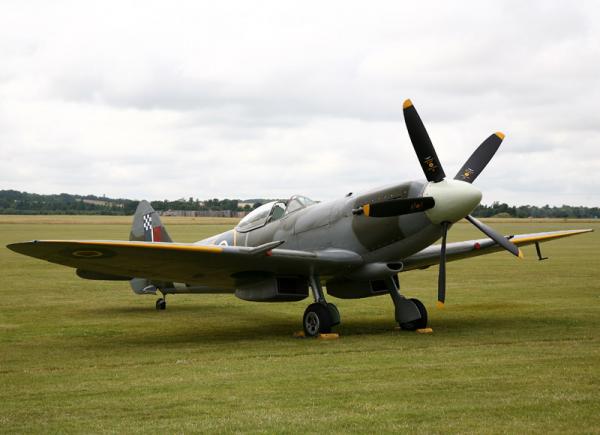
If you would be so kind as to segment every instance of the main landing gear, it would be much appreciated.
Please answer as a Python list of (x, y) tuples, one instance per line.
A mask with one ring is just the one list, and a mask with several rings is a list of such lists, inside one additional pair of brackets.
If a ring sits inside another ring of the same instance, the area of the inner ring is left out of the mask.
[(417, 299), (408, 299), (399, 293), (399, 282), (396, 276), (389, 278), (388, 286), (390, 295), (395, 307), (395, 319), (402, 330), (414, 331), (418, 329), (426, 328), (427, 324), (427, 310), (421, 301)]
[[(321, 334), (330, 333), (332, 328), (340, 323), (340, 315), (338, 309), (334, 304), (326, 302), (324, 295), (318, 276), (310, 276), (309, 282), (314, 298), (315, 302), (308, 306), (304, 313), (303, 320), (304, 335), (307, 337), (315, 337)], [(428, 318), (427, 311), (423, 303), (419, 300), (413, 298), (409, 299), (400, 294), (399, 289), (399, 281), (396, 275), (388, 279), (387, 286), (395, 308), (395, 319), (401, 329), (409, 331), (413, 331), (427, 327)]]
[(332, 327), (340, 323), (340, 315), (338, 309), (334, 304), (326, 302), (319, 278), (315, 276), (310, 276), (309, 282), (314, 298), (315, 302), (307, 307), (304, 313), (303, 320), (303, 326), (305, 337), (315, 337), (322, 334), (331, 332)]

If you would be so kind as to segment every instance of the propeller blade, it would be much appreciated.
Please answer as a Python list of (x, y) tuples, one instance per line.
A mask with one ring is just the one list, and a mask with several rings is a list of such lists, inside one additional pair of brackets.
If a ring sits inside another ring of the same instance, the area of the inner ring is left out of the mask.
[(437, 308), (443, 308), (445, 302), (446, 282), (446, 244), (449, 222), (442, 222), (442, 242), (440, 254), (439, 272), (438, 281), (438, 295)]
[(494, 230), (490, 227), (484, 224), (470, 215), (465, 218), (481, 231), (505, 249), (514, 255), (520, 258), (523, 258), (523, 254), (521, 250), (513, 243), (505, 237)]
[(353, 210), (353, 214), (358, 215), (364, 214), (365, 216), (374, 217), (390, 217), (420, 212), (433, 208), (435, 204), (433, 197), (421, 197), (417, 198), (394, 199), (366, 204)]
[(412, 143), (424, 173), (428, 181), (438, 182), (444, 179), (446, 175), (443, 170), (432, 143), (422, 121), (410, 99), (406, 99), (403, 105), (403, 109), (406, 126)]
[(505, 136), (502, 132), (496, 132), (488, 137), (473, 153), (456, 175), (454, 179), (471, 183), (474, 181), (487, 165), (497, 151)]

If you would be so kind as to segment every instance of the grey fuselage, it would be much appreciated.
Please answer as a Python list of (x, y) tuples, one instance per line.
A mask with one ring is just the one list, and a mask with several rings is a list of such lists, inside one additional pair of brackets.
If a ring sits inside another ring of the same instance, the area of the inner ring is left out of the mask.
[(429, 246), (441, 237), (441, 226), (431, 222), (424, 211), (395, 217), (376, 218), (353, 214), (351, 210), (366, 204), (394, 198), (421, 197), (426, 185), (427, 181), (411, 181), (376, 189), (360, 194), (349, 194), (342, 198), (317, 204), (286, 214), (277, 220), (269, 221), (263, 226), (249, 231), (241, 231), (237, 228), (197, 242), (203, 245), (213, 244), (219, 245), (255, 247), (273, 241), (283, 241), (282, 249), (305, 251), (318, 251), (330, 249), (338, 249), (351, 251), (363, 256), (364, 264), (386, 262), (397, 262)]

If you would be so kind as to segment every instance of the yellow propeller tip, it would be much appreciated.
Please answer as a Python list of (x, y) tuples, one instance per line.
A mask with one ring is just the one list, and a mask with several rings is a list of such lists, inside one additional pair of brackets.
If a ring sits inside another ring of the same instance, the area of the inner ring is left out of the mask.
[(406, 109), (412, 106), (413, 106), (413, 104), (411, 100), (410, 99), (406, 99), (403, 104), (403, 109)]
[(370, 216), (370, 204), (367, 204), (363, 206), (363, 211), (365, 216)]
[(518, 258), (523, 259), (524, 259), (524, 255), (522, 250), (519, 249), (518, 254)]
[(437, 300), (436, 307), (439, 309), (443, 309), (445, 305), (444, 302), (438, 301)]
[(494, 134), (502, 140), (504, 140), (505, 136), (506, 135), (501, 132), (497, 132)]

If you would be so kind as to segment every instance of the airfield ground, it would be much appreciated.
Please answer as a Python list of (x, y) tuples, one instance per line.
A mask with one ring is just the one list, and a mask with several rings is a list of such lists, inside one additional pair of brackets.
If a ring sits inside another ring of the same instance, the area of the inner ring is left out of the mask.
[[(0, 217), (0, 269), (2, 278), (0, 324), (0, 433), (129, 432), (355, 432), (600, 433), (600, 221), (494, 221), (494, 227), (505, 234), (594, 227), (595, 232), (541, 245), (548, 261), (537, 262), (534, 247), (526, 247), (523, 262), (503, 253), (448, 264), (447, 305), (443, 311), (434, 309), (438, 267), (400, 274), (403, 293), (422, 299), (428, 308), (434, 334), (428, 335), (394, 331), (392, 302), (386, 297), (350, 301), (333, 299), (342, 313), (341, 339), (326, 341), (292, 338), (292, 333), (301, 328), (301, 317), (308, 301), (285, 304), (246, 303), (228, 295), (204, 296), (183, 295), (169, 297), (166, 312), (154, 311), (154, 297), (133, 295), (127, 284), (78, 280), (73, 270), (19, 255), (4, 248), (7, 243), (37, 238), (126, 239), (131, 218), (93, 217)], [(173, 239), (191, 242), (231, 227), (234, 221), (166, 218)], [(482, 237), (471, 225), (459, 223), (450, 232), (450, 241)]]

